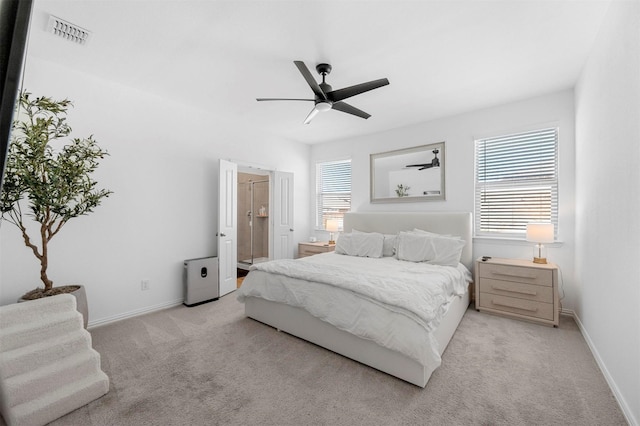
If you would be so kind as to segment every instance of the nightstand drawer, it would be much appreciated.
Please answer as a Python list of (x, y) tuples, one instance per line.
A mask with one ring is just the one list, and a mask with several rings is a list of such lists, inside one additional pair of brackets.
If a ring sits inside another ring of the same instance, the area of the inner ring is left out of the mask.
[(505, 296), (529, 300), (538, 301), (549, 303), (553, 303), (553, 288), (549, 286), (533, 285), (516, 282), (499, 280), (486, 278), (480, 281), (480, 292), (483, 297), (488, 297), (488, 293), (492, 294)]
[(315, 243), (299, 243), (298, 248), (298, 257), (305, 257), (312, 256), (317, 254), (330, 252), (335, 250), (335, 245), (331, 245), (326, 243), (319, 242)]
[(327, 252), (328, 250), (324, 248), (320, 247), (316, 247), (304, 246), (301, 251), (300, 254), (302, 256), (309, 256), (313, 255)]
[(552, 271), (543, 269), (531, 268), (527, 268), (486, 263), (488, 264), (479, 264), (479, 274), (481, 278), (489, 278), (499, 280), (505, 280), (509, 281), (546, 286), (552, 286)]
[(552, 303), (546, 303), (490, 294), (482, 294), (480, 298), (480, 307), (498, 311), (507, 312), (553, 321), (554, 319), (554, 308)]

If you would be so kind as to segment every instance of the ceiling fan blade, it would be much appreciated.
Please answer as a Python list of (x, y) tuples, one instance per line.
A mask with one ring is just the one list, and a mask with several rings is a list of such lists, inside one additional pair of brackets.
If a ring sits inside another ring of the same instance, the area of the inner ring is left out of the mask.
[(419, 171), (427, 169), (434, 167), (435, 166), (431, 163), (426, 163), (424, 164), (407, 165), (405, 166), (406, 168), (411, 167), (417, 167)]
[(384, 78), (385, 79), (380, 79), (340, 89), (329, 92), (327, 94), (328, 99), (334, 102), (340, 101), (359, 94), (384, 86), (389, 84), (388, 79)]
[(350, 114), (366, 119), (368, 119), (371, 115), (363, 111), (344, 102), (334, 102), (331, 109), (333, 109)]
[(315, 101), (315, 99), (308, 99), (290, 98), (258, 98), (255, 100), (260, 101)]
[(315, 106), (306, 118), (304, 122), (304, 124), (309, 124), (314, 117), (320, 112)]
[(317, 82), (305, 64), (301, 61), (294, 61), (294, 63), (297, 67), (311, 88), (315, 95), (319, 97), (320, 99), (327, 100), (327, 96), (322, 90)]

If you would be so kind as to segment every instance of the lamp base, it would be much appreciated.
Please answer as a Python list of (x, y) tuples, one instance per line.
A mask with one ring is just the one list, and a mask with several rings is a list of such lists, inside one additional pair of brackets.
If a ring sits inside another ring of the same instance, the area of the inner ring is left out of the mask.
[(542, 264), (547, 264), (547, 260), (546, 258), (534, 257), (533, 259), (533, 263)]

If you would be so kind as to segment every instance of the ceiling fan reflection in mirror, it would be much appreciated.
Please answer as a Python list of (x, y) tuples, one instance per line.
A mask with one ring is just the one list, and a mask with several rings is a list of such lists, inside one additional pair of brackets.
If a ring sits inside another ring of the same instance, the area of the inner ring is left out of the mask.
[(308, 125), (314, 117), (320, 112), (325, 112), (333, 109), (339, 111), (357, 116), (367, 120), (371, 115), (349, 104), (343, 102), (343, 100), (354, 96), (389, 84), (388, 79), (384, 78), (335, 90), (325, 80), (326, 75), (330, 73), (332, 69), (330, 64), (323, 63), (316, 65), (316, 70), (322, 77), (322, 82), (318, 84), (305, 64), (301, 61), (294, 61), (294, 63), (309, 85), (314, 94), (314, 99), (284, 98), (257, 98), (257, 101), (311, 101), (315, 103), (314, 107), (303, 122)]

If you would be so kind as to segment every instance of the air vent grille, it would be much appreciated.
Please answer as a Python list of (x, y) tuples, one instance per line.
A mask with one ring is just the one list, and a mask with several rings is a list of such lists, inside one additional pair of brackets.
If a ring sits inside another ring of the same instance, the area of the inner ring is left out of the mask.
[(91, 32), (78, 26), (57, 17), (50, 15), (48, 26), (48, 32), (67, 40), (84, 46), (89, 40)]

